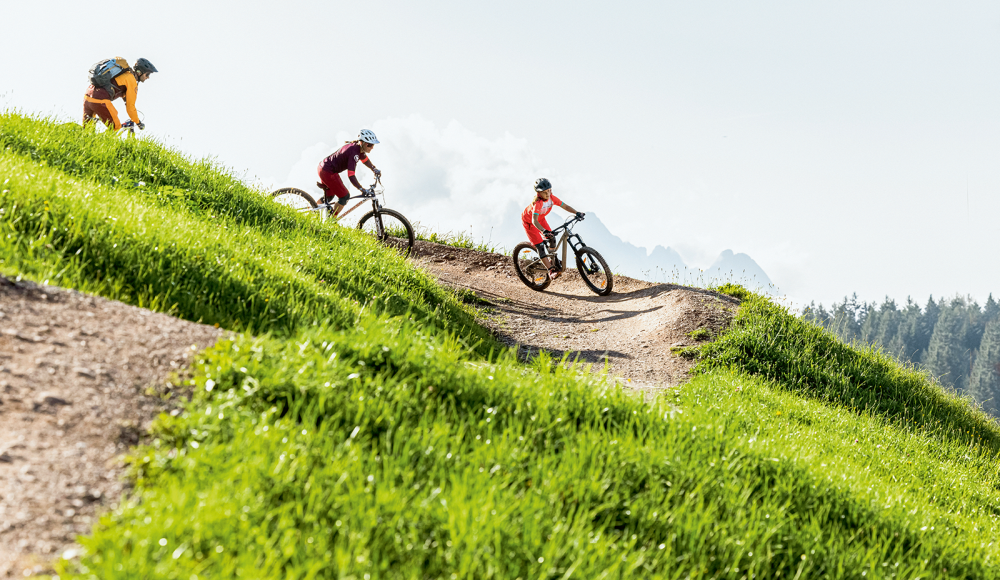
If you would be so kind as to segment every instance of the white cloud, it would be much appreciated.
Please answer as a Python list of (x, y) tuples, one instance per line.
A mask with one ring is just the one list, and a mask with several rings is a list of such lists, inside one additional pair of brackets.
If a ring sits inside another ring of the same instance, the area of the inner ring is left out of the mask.
[(383, 180), (386, 187), (386, 204), (399, 210), (423, 226), (437, 232), (467, 232), (477, 239), (489, 239), (510, 246), (524, 238), (520, 223), (520, 209), (532, 201), (534, 179), (545, 172), (526, 142), (507, 133), (493, 140), (476, 134), (453, 120), (442, 128), (419, 116), (379, 120), (371, 127), (381, 142), (372, 153), (372, 159), (384, 173)]

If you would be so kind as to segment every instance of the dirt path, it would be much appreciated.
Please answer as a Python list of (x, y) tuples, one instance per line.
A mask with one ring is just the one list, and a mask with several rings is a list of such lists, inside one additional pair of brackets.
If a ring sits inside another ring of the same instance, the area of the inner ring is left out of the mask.
[(612, 375), (622, 378), (627, 385), (651, 392), (684, 382), (693, 362), (671, 352), (671, 348), (699, 344), (688, 334), (701, 329), (709, 331), (699, 340), (705, 340), (727, 327), (740, 303), (737, 299), (711, 291), (668, 284), (657, 284), (616, 276), (613, 293), (605, 297), (597, 296), (588, 289), (575, 271), (569, 271), (543, 292), (531, 291), (517, 278), (508, 256), (449, 247), (417, 241), (412, 260), (449, 287), (472, 290), (489, 305), (482, 309), (484, 320), (506, 344), (518, 347), (525, 356), (544, 349), (560, 356), (566, 352), (588, 363), (609, 364)]
[(142, 439), (154, 417), (170, 407), (163, 397), (171, 373), (188, 369), (191, 355), (215, 343), (222, 331), (124, 304), (63, 289), (13, 281), (0, 277), (0, 578), (46, 573), (53, 558), (76, 548), (75, 535), (89, 533), (98, 514), (114, 506), (123, 493), (121, 455)]

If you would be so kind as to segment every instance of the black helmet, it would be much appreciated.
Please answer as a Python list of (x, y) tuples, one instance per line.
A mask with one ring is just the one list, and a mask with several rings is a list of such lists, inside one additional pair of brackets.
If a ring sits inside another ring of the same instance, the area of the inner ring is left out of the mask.
[(134, 63), (133, 69), (140, 74), (153, 73), (159, 72), (156, 68), (150, 61), (145, 58), (140, 58)]
[(534, 188), (536, 192), (544, 191), (552, 188), (551, 182), (546, 178), (540, 178), (536, 180)]

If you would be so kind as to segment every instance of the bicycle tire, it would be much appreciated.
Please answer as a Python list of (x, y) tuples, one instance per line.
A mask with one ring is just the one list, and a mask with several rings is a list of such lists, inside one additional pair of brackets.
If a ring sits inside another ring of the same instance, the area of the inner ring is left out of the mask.
[(512, 253), (513, 266), (520, 280), (531, 289), (537, 291), (544, 291), (551, 282), (548, 269), (543, 263), (536, 247), (528, 242), (522, 242), (515, 246)]
[(588, 288), (600, 296), (607, 296), (613, 291), (613, 276), (604, 258), (596, 250), (585, 246), (576, 253), (576, 261), (577, 269)]
[(316, 201), (312, 198), (310, 194), (303, 190), (291, 187), (285, 187), (270, 193), (271, 198), (276, 202), (294, 209), (314, 209), (318, 207)]
[[(415, 238), (414, 230), (408, 220), (396, 210), (382, 208), (377, 216), (374, 210), (367, 213), (358, 222), (358, 229), (367, 232), (388, 247), (396, 249), (400, 256), (404, 258), (408, 257), (414, 244)], [(381, 218), (383, 235), (378, 235), (377, 222)]]

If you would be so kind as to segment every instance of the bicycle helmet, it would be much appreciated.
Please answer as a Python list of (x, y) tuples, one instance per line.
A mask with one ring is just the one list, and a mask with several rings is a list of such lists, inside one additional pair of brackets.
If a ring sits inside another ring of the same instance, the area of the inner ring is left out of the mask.
[(372, 131), (366, 129), (362, 129), (359, 134), (359, 140), (360, 140), (373, 145), (379, 143), (375, 135)]
[(145, 58), (139, 58), (133, 66), (133, 69), (140, 74), (153, 73), (159, 72), (156, 68), (150, 61)]
[(552, 183), (546, 178), (540, 178), (536, 180), (534, 188), (536, 192), (540, 192), (552, 188)]

